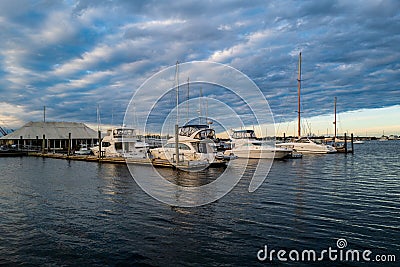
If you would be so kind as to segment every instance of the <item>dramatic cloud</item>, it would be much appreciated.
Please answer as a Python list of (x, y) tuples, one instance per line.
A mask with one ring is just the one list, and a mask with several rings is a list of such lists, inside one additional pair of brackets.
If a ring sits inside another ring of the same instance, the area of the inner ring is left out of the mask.
[[(0, 2), (0, 87), (2, 112), (0, 118), (4, 123), (15, 127), (29, 120), (40, 120), (42, 107), (47, 106), (49, 120), (79, 121), (96, 124), (96, 110), (99, 105), (103, 123), (122, 124), (124, 111), (132, 95), (143, 82), (163, 68), (173, 65), (176, 61), (209, 60), (230, 65), (244, 73), (257, 84), (267, 98), (277, 121), (288, 121), (296, 118), (298, 52), (302, 51), (303, 56), (302, 97), (303, 116), (307, 117), (331, 114), (334, 96), (338, 96), (338, 108), (342, 112), (361, 109), (370, 109), (394, 106), (400, 103), (400, 6), (400, 1), (288, 1), (77, 1), (49, 1), (8, 0)], [(137, 103), (136, 109), (140, 115), (140, 105), (146, 103), (145, 98), (143, 103)], [(224, 96), (225, 101), (232, 100), (232, 106), (238, 105), (228, 96)]]

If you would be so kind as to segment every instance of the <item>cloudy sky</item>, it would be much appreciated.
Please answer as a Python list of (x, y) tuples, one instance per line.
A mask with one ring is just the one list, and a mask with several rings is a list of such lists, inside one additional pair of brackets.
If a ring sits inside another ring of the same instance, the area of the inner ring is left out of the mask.
[(289, 123), (297, 117), (297, 63), (299, 51), (303, 54), (302, 73), (302, 116), (309, 119), (307, 126), (313, 122), (314, 131), (323, 131), (332, 125), (333, 98), (338, 97), (338, 110), (342, 115), (343, 130), (379, 133), (386, 129), (386, 133), (400, 134), (400, 1), (379, 1), (366, 0), (354, 1), (287, 1), (135, 1), (101, 0), (95, 1), (5, 0), (0, 2), (0, 127), (15, 128), (29, 121), (42, 120), (42, 106), (46, 106), (48, 121), (77, 121), (96, 125), (96, 110), (99, 105), (102, 123), (109, 124), (121, 124), (126, 108), (135, 91), (151, 76), (178, 61), (183, 62), (208, 60), (229, 65), (244, 73), (259, 87), (267, 99), (281, 131), (295, 132)]

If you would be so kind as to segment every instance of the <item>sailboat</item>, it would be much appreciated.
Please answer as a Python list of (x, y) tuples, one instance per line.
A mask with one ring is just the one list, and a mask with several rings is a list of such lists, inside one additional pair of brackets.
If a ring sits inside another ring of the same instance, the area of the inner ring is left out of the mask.
[(300, 153), (309, 154), (316, 154), (337, 153), (336, 149), (332, 146), (323, 144), (322, 143), (318, 143), (312, 140), (307, 137), (301, 137), (301, 108), (300, 103), (301, 97), (300, 93), (301, 89), (301, 64), (302, 56), (301, 58), (301, 52), (299, 53), (298, 70), (298, 127), (298, 138), (292, 142), (277, 143), (276, 146), (281, 147), (291, 148), (296, 151)]

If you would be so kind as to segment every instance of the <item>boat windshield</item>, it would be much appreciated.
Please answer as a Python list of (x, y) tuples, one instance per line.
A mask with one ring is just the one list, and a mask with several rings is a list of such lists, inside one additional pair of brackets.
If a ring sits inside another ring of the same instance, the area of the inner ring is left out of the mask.
[[(191, 150), (189, 146), (185, 144), (181, 143), (179, 143), (178, 146), (179, 149), (182, 150)], [(175, 148), (175, 143), (170, 143), (168, 144), (167, 144), (163, 147), (166, 148)]]
[(202, 130), (197, 133), (194, 137), (194, 139), (200, 139), (200, 140), (208, 138), (209, 139), (215, 139), (215, 131), (212, 129), (204, 129), (206, 130)]
[(262, 146), (263, 144), (259, 142), (253, 142), (252, 145), (257, 146)]
[(234, 131), (232, 135), (232, 138), (237, 139), (255, 139), (256, 137), (256, 136), (253, 130), (241, 130), (239, 131)]
[(113, 132), (113, 137), (116, 138), (120, 138), (124, 137), (126, 138), (130, 137), (134, 137), (135, 135), (134, 129), (123, 129), (119, 128), (121, 129), (114, 129)]
[(180, 127), (179, 130), (179, 135), (184, 136), (190, 137), (192, 135), (196, 132), (203, 129), (208, 129), (208, 126), (206, 125), (185, 125), (187, 126)]

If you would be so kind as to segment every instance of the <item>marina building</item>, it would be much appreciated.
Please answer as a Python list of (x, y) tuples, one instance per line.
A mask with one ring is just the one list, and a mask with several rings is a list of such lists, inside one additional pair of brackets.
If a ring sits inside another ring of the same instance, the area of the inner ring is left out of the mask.
[(70, 139), (71, 141), (71, 149), (77, 149), (80, 144), (92, 145), (98, 143), (98, 133), (84, 124), (75, 122), (29, 122), (19, 129), (0, 138), (0, 144), (7, 145), (20, 148), (37, 150), (41, 149), (49, 151), (64, 151), (68, 150), (68, 145)]

